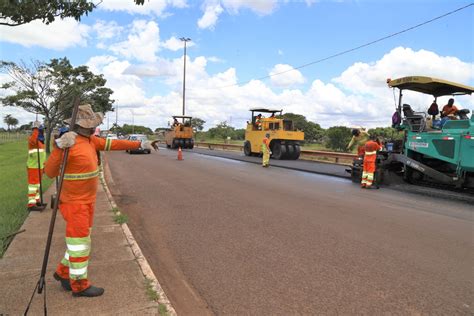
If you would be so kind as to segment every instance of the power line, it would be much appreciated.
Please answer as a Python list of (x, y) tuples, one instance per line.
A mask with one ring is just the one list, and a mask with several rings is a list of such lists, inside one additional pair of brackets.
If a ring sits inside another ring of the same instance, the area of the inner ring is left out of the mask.
[(474, 2), (467, 5), (446, 13), (431, 19), (410, 27), (394, 33), (388, 35), (372, 41), (350, 49), (345, 50), (323, 58), (295, 67), (291, 69), (257, 78), (246, 81), (224, 86), (212, 88), (207, 89), (219, 89), (246, 84), (254, 80), (264, 80), (272, 77), (290, 72), (295, 70), (300, 69), (334, 58), (360, 49), (399, 35), (415, 29), (433, 22), (468, 8), (469, 7), (474, 5)]

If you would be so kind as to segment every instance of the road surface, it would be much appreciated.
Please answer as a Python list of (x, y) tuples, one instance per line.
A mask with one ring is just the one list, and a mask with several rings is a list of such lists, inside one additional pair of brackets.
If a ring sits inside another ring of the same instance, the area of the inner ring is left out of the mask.
[(265, 169), (255, 164), (184, 152), (184, 161), (176, 161), (176, 151), (163, 149), (150, 155), (129, 155), (123, 152), (107, 153), (106, 157), (113, 176), (112, 190), (120, 207), (129, 217), (129, 226), (178, 314), (188, 315), (221, 314), (283, 315), (294, 314), (473, 314), (473, 207), (466, 203), (429, 198), (388, 189), (364, 190), (344, 179), (273, 167)]

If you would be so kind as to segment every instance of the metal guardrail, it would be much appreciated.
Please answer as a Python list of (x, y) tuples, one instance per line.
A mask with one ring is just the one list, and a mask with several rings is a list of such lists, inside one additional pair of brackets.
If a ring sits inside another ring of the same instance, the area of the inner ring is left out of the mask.
[[(301, 150), (301, 159), (312, 160), (316, 158), (325, 158), (334, 159), (334, 163), (341, 163), (342, 160), (351, 161), (358, 156), (356, 154), (325, 151), (305, 150)], [(212, 143), (202, 142), (195, 142), (195, 147), (207, 148), (211, 150), (216, 149), (228, 150), (243, 151), (243, 145), (227, 144)]]

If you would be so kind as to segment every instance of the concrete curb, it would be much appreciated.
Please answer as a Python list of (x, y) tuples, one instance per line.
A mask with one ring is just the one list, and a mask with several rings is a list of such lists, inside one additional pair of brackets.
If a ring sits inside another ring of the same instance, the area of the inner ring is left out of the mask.
[[(166, 306), (167, 311), (168, 315), (174, 316), (178, 315), (166, 295), (157, 278), (153, 272), (146, 258), (143, 254), (140, 248), (132, 234), (127, 224), (125, 223), (120, 225), (128, 243), (145, 278), (149, 280), (152, 287), (158, 294), (158, 303)], [(115, 202), (106, 182), (105, 177), (105, 170), (107, 168), (111, 183), (112, 181), (110, 170), (107, 163), (106, 159), (102, 159), (103, 164), (100, 170), (100, 179), (105, 192), (110, 204), (112, 208), (117, 208), (117, 204)]]

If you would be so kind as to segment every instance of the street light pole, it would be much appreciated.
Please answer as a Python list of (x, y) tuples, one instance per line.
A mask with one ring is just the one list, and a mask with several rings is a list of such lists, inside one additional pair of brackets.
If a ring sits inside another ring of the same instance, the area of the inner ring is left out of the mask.
[(184, 117), (185, 113), (185, 91), (186, 73), (186, 43), (192, 39), (183, 37), (179, 39), (184, 42), (184, 61), (183, 80), (183, 105), (182, 114)]

